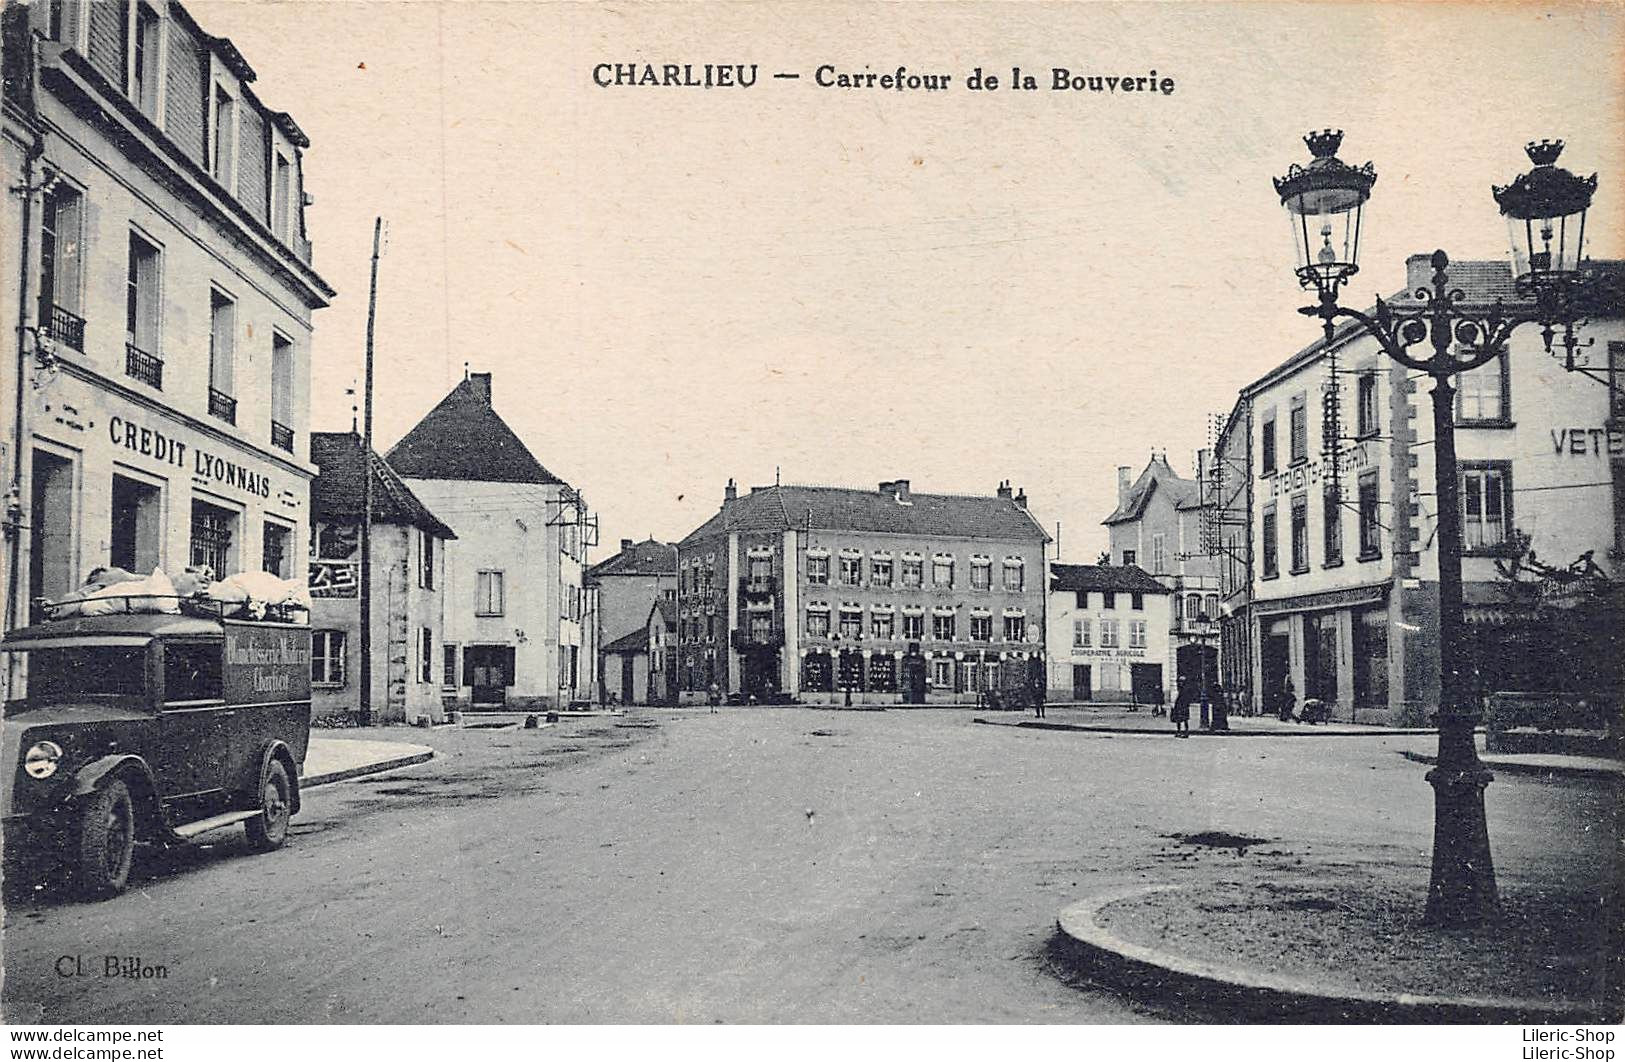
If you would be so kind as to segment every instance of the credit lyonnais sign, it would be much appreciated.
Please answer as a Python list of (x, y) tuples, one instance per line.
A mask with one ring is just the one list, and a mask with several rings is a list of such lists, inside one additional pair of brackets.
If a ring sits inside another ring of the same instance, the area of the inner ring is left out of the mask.
[(258, 701), (296, 701), (310, 699), (310, 635), (308, 630), (232, 624), (228, 626), (225, 637), (223, 686), (228, 703), (252, 703)]
[(115, 415), (108, 420), (109, 436), (114, 444), (132, 452), (181, 469), (189, 469), (199, 478), (242, 490), (262, 498), (269, 498), (272, 486), (268, 476), (198, 447), (191, 447), (185, 442), (161, 431), (140, 425)]

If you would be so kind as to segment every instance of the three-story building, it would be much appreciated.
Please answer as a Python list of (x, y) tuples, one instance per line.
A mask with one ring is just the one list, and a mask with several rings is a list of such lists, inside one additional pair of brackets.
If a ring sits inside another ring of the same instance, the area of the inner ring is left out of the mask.
[(7, 179), (0, 306), (16, 349), (1, 361), (0, 448), (8, 484), (5, 503), (7, 624), (27, 622), (31, 600), (58, 596), (103, 564), (139, 571), (199, 566), (218, 575), (260, 569), (299, 578), (310, 525), (307, 417), (312, 314), (335, 294), (313, 268), (306, 230), (302, 156), (309, 142), (291, 116), (261, 101), (254, 70), (229, 40), (208, 34), (180, 3), (163, 0), (58, 0), (4, 7), (3, 155)]
[(703, 700), (714, 683), (719, 692), (765, 701), (784, 697), (804, 702), (973, 703), (990, 690), (1039, 689), (1043, 685), (1044, 547), (1050, 538), (1028, 510), (1026, 495), (1003, 483), (993, 497), (913, 493), (908, 480), (895, 480), (872, 491), (829, 487), (774, 485), (739, 494), (730, 480), (720, 512), (679, 543), (678, 678), (684, 701)]

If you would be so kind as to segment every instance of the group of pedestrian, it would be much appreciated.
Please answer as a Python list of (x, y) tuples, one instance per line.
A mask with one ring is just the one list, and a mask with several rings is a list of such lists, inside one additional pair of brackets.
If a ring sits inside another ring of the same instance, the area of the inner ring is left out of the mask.
[(1168, 712), (1169, 721), (1174, 725), (1176, 737), (1189, 738), (1190, 732), (1191, 708), (1193, 704), (1199, 705), (1201, 727), (1205, 730), (1216, 732), (1228, 732), (1228, 708), (1223, 687), (1217, 682), (1199, 685), (1187, 680), (1180, 683), (1173, 702)]

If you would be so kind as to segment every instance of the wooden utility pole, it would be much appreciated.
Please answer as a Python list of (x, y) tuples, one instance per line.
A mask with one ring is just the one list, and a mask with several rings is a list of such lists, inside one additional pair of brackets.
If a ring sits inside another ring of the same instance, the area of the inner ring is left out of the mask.
[(373, 515), (373, 481), (371, 464), (373, 424), (374, 334), (382, 218), (375, 219), (365, 345), (362, 456), (363, 507), (360, 543), (359, 602), (360, 606), (359, 689), (359, 723), (365, 727), (372, 724), (372, 693), (371, 556), (370, 543)]

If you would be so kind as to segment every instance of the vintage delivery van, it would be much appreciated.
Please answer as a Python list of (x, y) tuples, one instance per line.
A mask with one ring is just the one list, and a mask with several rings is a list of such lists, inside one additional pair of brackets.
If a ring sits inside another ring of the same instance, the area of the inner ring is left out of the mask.
[(5, 704), (2, 759), (9, 774), (0, 795), (8, 863), (28, 870), (42, 861), (65, 864), (81, 892), (104, 897), (124, 889), (137, 843), (175, 844), (205, 832), (243, 822), (249, 843), (260, 851), (280, 847), (301, 801), (298, 782), (308, 743), (311, 711), (309, 627), (289, 622), (224, 618), (217, 603), (188, 601), (176, 612), (133, 611), (46, 621), (11, 632), (0, 644), (24, 677), (24, 695)]

